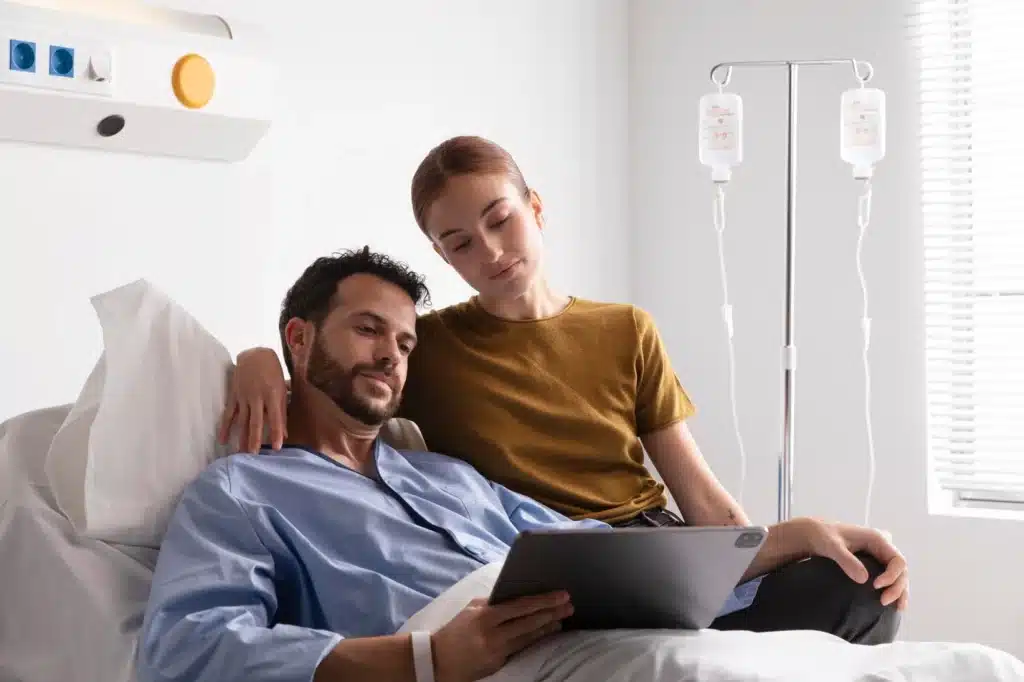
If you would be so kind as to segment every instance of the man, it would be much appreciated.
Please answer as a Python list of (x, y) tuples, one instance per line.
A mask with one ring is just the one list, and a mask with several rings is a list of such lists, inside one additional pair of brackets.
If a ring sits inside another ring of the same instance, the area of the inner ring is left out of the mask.
[[(396, 633), (405, 621), (456, 582), (487, 563), (501, 560), (520, 530), (551, 526), (606, 527), (598, 521), (574, 521), (484, 478), (465, 462), (434, 453), (399, 453), (378, 440), (378, 430), (400, 405), (408, 357), (416, 342), (416, 309), (427, 293), (422, 278), (384, 256), (365, 250), (316, 260), (287, 293), (281, 317), (285, 361), (293, 380), (287, 428), (292, 443), (256, 457), (241, 454), (216, 461), (184, 493), (162, 544), (140, 641), (139, 680), (210, 682), (416, 680), (411, 636)], [(905, 565), (897, 551), (877, 532), (800, 519), (775, 526), (744, 579), (751, 579), (809, 555), (807, 575), (816, 581), (805, 596), (777, 590), (734, 605), (714, 625), (721, 629), (762, 629), (758, 614), (809, 608), (798, 599), (814, 600), (835, 633), (856, 642), (890, 639), (897, 620), (894, 606), (881, 606), (880, 588), (895, 589), (894, 601), (902, 595)], [(508, 657), (556, 630), (572, 608), (564, 595), (551, 593), (496, 606), (473, 603), (430, 638), (436, 680), (474, 681), (498, 670)]]

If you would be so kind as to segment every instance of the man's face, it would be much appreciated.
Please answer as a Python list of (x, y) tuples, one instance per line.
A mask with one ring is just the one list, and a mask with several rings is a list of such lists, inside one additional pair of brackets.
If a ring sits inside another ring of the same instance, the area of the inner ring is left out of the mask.
[(372, 275), (359, 274), (348, 277), (339, 284), (334, 307), (314, 336), (311, 344), (306, 344), (295, 359), (304, 372), (306, 381), (326, 395), (347, 414), (367, 425), (379, 425), (394, 415), (399, 406), (408, 368), (408, 358), (416, 341), (415, 333), (416, 313), (414, 302), (401, 288)]

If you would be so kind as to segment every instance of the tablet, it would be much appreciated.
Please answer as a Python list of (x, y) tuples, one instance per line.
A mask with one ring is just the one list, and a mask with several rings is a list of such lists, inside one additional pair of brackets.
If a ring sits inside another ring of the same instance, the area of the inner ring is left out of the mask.
[(551, 529), (524, 531), (515, 540), (488, 599), (492, 605), (522, 596), (562, 590), (569, 592), (575, 613), (563, 621), (563, 630), (584, 629), (642, 629), (661, 628), (694, 630), (708, 627), (718, 615), (768, 536), (766, 527), (648, 527), (641, 528)]

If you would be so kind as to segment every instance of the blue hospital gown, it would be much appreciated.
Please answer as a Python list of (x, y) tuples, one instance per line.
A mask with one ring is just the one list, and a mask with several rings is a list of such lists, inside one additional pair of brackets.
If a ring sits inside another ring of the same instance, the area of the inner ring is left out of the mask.
[[(489, 481), (464, 461), (433, 453), (400, 453), (379, 441), (374, 452), (378, 479), (366, 477), (318, 453), (292, 447), (256, 455), (238, 454), (214, 462), (184, 491), (162, 543), (139, 641), (138, 670), (140, 682), (309, 682), (323, 657), (343, 639), (394, 634), (406, 620), (455, 583), (484, 564), (503, 559), (520, 530), (549, 527), (608, 527), (599, 521), (573, 521), (535, 501)], [(753, 594), (728, 606), (731, 611), (750, 604)]]

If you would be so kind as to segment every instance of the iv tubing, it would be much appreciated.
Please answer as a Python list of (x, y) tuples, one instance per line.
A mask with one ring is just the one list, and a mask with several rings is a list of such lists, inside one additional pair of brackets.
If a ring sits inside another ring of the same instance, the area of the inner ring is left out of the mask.
[(875, 475), (875, 450), (871, 411), (871, 377), (869, 357), (870, 337), (870, 319), (868, 315), (868, 299), (867, 286), (862, 261), (862, 253), (863, 243), (870, 217), (872, 190), (870, 178), (864, 181), (864, 189), (858, 203), (858, 221), (859, 233), (856, 254), (856, 267), (861, 288), (863, 305), (862, 327), (864, 336), (862, 358), (865, 382), (864, 387), (864, 403), (865, 421), (868, 444), (868, 476), (864, 515), (864, 525), (870, 527), (870, 514)]
[(723, 184), (716, 182), (713, 209), (714, 222), (717, 238), (721, 285), (723, 293), (723, 302), (722, 311), (727, 333), (730, 397), (733, 425), (739, 451), (740, 471), (737, 501), (742, 507), (746, 474), (746, 456), (744, 444), (739, 424), (736, 389), (736, 364), (733, 338), (734, 334), (732, 307), (729, 301), (728, 284), (723, 235), (726, 223), (725, 212), (725, 194)]

